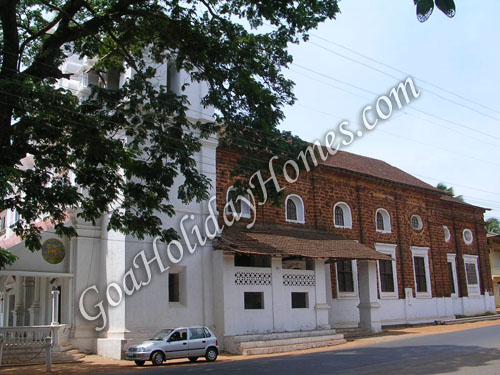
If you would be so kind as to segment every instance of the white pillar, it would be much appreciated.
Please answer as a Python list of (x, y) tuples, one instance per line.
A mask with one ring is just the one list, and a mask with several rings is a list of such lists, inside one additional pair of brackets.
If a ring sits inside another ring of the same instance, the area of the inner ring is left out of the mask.
[[(273, 324), (273, 331), (277, 332), (285, 330), (285, 326), (284, 324), (286, 316), (283, 315), (282, 306), (278, 303), (280, 296), (283, 292), (283, 280), (282, 257), (271, 257), (271, 288), (272, 292), (271, 297), (271, 304)], [(266, 308), (268, 307), (264, 305)]]
[(380, 311), (379, 313), (380, 305), (377, 296), (377, 272), (376, 261), (372, 260), (358, 260), (359, 272), (359, 285), (360, 303), (358, 306), (360, 314), (360, 328), (376, 333), (381, 332)]
[(23, 326), (24, 324), (24, 287), (23, 282), (24, 277), (20, 276), (16, 276), (15, 287), (15, 305), (13, 311), (12, 310), (13, 316), (13, 326)]
[(39, 325), (40, 300), (40, 281), (41, 281), (39, 277), (36, 277), (34, 281), (34, 289), (33, 302), (29, 310), (30, 318), (30, 325), (32, 326)]
[(54, 289), (51, 291), (52, 297), (52, 318), (51, 325), (58, 325), (59, 323), (59, 318), (58, 314), (59, 310), (59, 298), (58, 298), (60, 293), (58, 289)]
[(24, 276), (24, 294), (25, 292), (24, 300), (25, 312), (24, 321), (23, 325), (29, 326), (30, 324), (30, 308), (33, 302), (34, 298), (35, 278), (26, 276), (25, 278)]
[(330, 307), (327, 303), (327, 287), (332, 287), (326, 285), (326, 279), (325, 270), (326, 266), (323, 259), (315, 259), (315, 293), (316, 299), (315, 303), (316, 319), (316, 329), (330, 329), (329, 320), (329, 309)]

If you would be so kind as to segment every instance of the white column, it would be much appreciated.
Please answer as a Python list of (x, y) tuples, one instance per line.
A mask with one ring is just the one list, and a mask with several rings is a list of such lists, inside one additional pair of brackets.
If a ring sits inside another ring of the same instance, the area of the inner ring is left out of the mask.
[(284, 321), (285, 323), (285, 317), (283, 313), (279, 307), (284, 307), (278, 303), (280, 296), (283, 292), (283, 282), (282, 257), (271, 257), (271, 274), (272, 296), (271, 294), (273, 321), (273, 331), (283, 331), (285, 328)]
[(32, 304), (34, 299), (34, 295), (35, 281), (34, 277), (30, 277), (26, 276), (25, 278), (24, 276), (24, 294), (25, 292), (24, 300), (25, 312), (24, 317), (24, 321), (23, 325), (27, 325), (26, 326), (30, 325), (30, 308)]
[(29, 310), (30, 318), (30, 323), (28, 323), (32, 326), (39, 325), (40, 300), (40, 281), (41, 281), (39, 277), (36, 277), (34, 281), (34, 289), (33, 302)]
[(59, 310), (59, 294), (60, 294), (59, 290), (55, 289), (54, 288), (51, 292), (52, 298), (52, 312), (51, 325), (58, 325), (59, 323), (59, 318), (58, 314)]
[(377, 272), (376, 261), (372, 260), (358, 260), (359, 272), (359, 285), (360, 303), (358, 306), (360, 314), (360, 328), (376, 333), (381, 332), (380, 311), (379, 313), (380, 305), (377, 296)]
[(24, 287), (23, 282), (24, 277), (16, 276), (15, 287), (15, 304), (14, 308), (12, 312), (13, 316), (13, 326), (24, 326)]
[(330, 306), (327, 303), (327, 287), (330, 288), (331, 286), (327, 286), (326, 283), (325, 267), (326, 267), (325, 263), (323, 259), (315, 259), (315, 293), (316, 299), (315, 303), (316, 317), (316, 329), (328, 329), (330, 328), (328, 315)]

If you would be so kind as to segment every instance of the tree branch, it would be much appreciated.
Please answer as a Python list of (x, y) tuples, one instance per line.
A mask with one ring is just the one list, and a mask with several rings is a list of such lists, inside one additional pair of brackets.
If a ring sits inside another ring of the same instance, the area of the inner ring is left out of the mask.
[[(109, 35), (116, 44), (121, 51), (124, 58), (131, 67), (132, 67), (136, 70), (139, 70), (138, 69), (133, 58), (128, 52), (125, 48), (123, 48), (122, 44), (114, 34), (112, 30), (108, 27), (105, 24), (106, 31), (107, 31)], [(96, 17), (96, 13), (93, 9), (85, 0), (84, 4), (87, 9)], [(106, 47), (110, 48), (114, 50), (115, 49), (108, 46)], [(101, 43), (103, 41), (97, 40)]]
[(43, 28), (25, 40), (21, 45), (19, 49), (19, 56), (18, 69), (20, 69), (20, 66), (24, 50), (27, 45), (34, 40), (43, 35), (58, 23), (61, 19), (63, 15), (61, 12), (57, 17), (56, 17)]
[(208, 11), (212, 16), (212, 17), (216, 18), (220, 20), (222, 20), (222, 19), (219, 15), (214, 12), (208, 3), (204, 0), (200, 0), (201, 3), (206, 7)]
[[(11, 80), (17, 75), (17, 65), (19, 46), (19, 38), (17, 28), (16, 12), (18, 0), (0, 0), (0, 18), (3, 36), (2, 66), (0, 72), (0, 79), (4, 79)], [(8, 95), (0, 105), (0, 165), (5, 165), (4, 162), (10, 158), (8, 151), (10, 144), (11, 119), (16, 100), (14, 96)], [(11, 90), (8, 86), (3, 89)]]
[(58, 68), (53, 65), (55, 60), (59, 55), (61, 46), (66, 43), (97, 33), (100, 27), (110, 20), (110, 14), (116, 12), (119, 14), (127, 9), (134, 1), (130, 0), (126, 0), (117, 3), (111, 8), (109, 12), (101, 16), (92, 19), (74, 28), (70, 28), (68, 24), (79, 9), (83, 7), (84, 0), (73, 0), (64, 6), (64, 17), (62, 18), (56, 31), (43, 43), (41, 51), (35, 59), (33, 63), (24, 73), (41, 79), (49, 77), (61, 78), (62, 74)]

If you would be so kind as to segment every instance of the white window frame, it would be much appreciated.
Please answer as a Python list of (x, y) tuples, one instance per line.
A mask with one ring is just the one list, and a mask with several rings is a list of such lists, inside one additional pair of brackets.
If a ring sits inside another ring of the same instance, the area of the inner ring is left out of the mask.
[[(464, 267), (466, 279), (468, 294), (469, 297), (477, 297), (481, 295), (480, 286), (480, 280), (478, 266), (478, 256), (476, 255), (472, 255), (464, 254), (463, 257), (464, 263)], [(467, 264), (473, 264), (475, 267), (476, 274), (477, 284), (469, 284), (469, 281), (467, 275)]]
[(447, 255), (447, 263), (451, 263), (452, 265), (453, 279), (452, 281), (454, 284), (455, 293), (451, 293), (451, 297), (454, 298), (458, 298), (458, 282), (456, 264), (456, 254), (450, 253), (448, 254)]
[(451, 238), (451, 233), (448, 227), (444, 225), (443, 224), (444, 238), (445, 242), (448, 243), (450, 242)]
[(396, 255), (396, 251), (397, 245), (395, 244), (379, 243), (375, 243), (375, 249), (379, 252), (391, 256), (392, 260), (392, 266), (394, 286), (394, 292), (382, 292), (381, 278), (380, 273), (380, 261), (377, 261), (378, 271), (378, 283), (380, 295), (380, 299), (398, 299), (398, 285)]
[[(299, 195), (295, 194), (291, 194), (286, 197), (285, 204), (285, 218), (286, 222), (305, 224), (305, 208), (304, 203), (302, 199)], [(287, 210), (288, 202), (290, 199), (295, 203), (297, 212), (297, 220), (292, 220), (288, 219), (287, 214)]]
[[(413, 230), (415, 230), (419, 231), (423, 229), (424, 225), (423, 221), (420, 215), (416, 214), (414, 214), (410, 216), (410, 225)], [(418, 222), (418, 227), (416, 228), (414, 228), (412, 224), (412, 219), (415, 218), (416, 218)]]
[[(333, 210), (333, 218), (334, 226), (337, 228), (352, 229), (352, 215), (350, 207), (347, 203), (343, 202), (338, 202), (334, 205)], [(343, 226), (335, 224), (335, 210), (337, 206), (341, 208), (343, 212), (344, 221), (344, 225)]]
[(357, 261), (355, 260), (351, 260), (352, 273), (353, 277), (353, 287), (354, 291), (352, 292), (340, 292), (339, 289), (338, 274), (337, 267), (337, 263), (335, 263), (336, 278), (336, 282), (337, 298), (342, 299), (357, 299), (358, 297), (358, 280), (357, 265)]
[[(462, 234), (464, 242), (466, 245), (470, 245), (472, 244), (474, 239), (474, 235), (472, 231), (469, 229), (467, 228), (463, 230)], [(471, 239), (470, 240), (466, 240), (466, 233), (470, 233), (471, 237)]]
[[(414, 280), (415, 292), (416, 298), (432, 298), (432, 294), (430, 274), (429, 259), (429, 248), (425, 247), (411, 246)], [(424, 263), (426, 275), (426, 280), (427, 292), (417, 292), (417, 287), (415, 267), (414, 257), (424, 257)]]
[[(382, 208), (378, 208), (375, 213), (375, 223), (376, 231), (380, 233), (391, 233), (392, 230), (391, 225), (391, 218), (389, 213), (386, 209)], [(384, 224), (384, 230), (380, 230), (377, 225), (377, 214), (380, 212), (383, 218)]]
[[(242, 199), (243, 198), (249, 201), (250, 201), (248, 196), (247, 196), (238, 195), (236, 199), (241, 201), (241, 212), (242, 213), (238, 214), (234, 212), (229, 212), (229, 206), (226, 206), (226, 213), (227, 215), (231, 215), (238, 218), (251, 218), (251, 213), (250, 206), (243, 200)], [(226, 205), (229, 201), (229, 194), (231, 191), (235, 191), (235, 187), (231, 186), (227, 189), (226, 194)]]

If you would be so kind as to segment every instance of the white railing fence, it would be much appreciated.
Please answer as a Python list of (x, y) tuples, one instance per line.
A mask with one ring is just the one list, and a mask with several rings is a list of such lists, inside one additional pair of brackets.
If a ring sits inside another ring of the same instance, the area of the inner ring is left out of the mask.
[(13, 353), (31, 352), (40, 349), (40, 353), (44, 348), (46, 353), (46, 365), (47, 371), (50, 371), (51, 365), (51, 350), (60, 351), (62, 347), (68, 344), (69, 334), (69, 326), (65, 324), (57, 325), (31, 326), (7, 327), (0, 327), (0, 367), (2, 363), (2, 358), (4, 354)]

